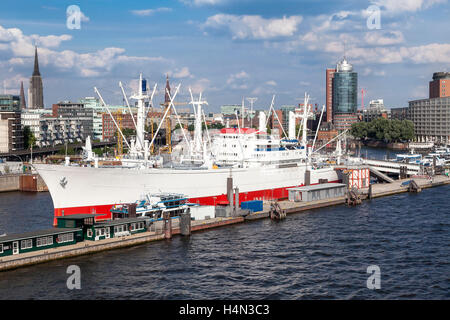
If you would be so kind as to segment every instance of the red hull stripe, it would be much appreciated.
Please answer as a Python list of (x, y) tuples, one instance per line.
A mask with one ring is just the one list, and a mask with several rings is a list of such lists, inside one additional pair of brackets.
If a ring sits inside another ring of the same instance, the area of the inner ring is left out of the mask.
[[(56, 218), (63, 215), (80, 214), (102, 214), (95, 219), (100, 220), (112, 219), (110, 210), (116, 204), (110, 204), (108, 205), (100, 205), (76, 207), (58, 208), (54, 210), (54, 225), (56, 226), (57, 222)], [(288, 198), (288, 188), (303, 186), (302, 184), (297, 186), (271, 189), (239, 193), (239, 205), (242, 202), (254, 200), (279, 200)], [(214, 206), (217, 204), (227, 202), (227, 197), (225, 193), (221, 195), (204, 197), (192, 198), (188, 199), (190, 203), (194, 203), (202, 205), (207, 205)], [(330, 183), (341, 182), (339, 181), (330, 181)]]

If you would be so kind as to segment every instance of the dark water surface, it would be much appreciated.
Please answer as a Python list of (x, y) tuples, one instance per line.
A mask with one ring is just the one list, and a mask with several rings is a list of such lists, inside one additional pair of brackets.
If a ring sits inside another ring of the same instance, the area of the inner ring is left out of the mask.
[[(177, 236), (170, 240), (157, 242), (37, 265), (0, 273), (0, 299), (419, 299), (450, 299), (450, 213), (449, 206), (450, 186), (426, 189), (420, 194), (405, 194), (368, 201), (357, 207), (336, 206), (290, 215), (283, 222), (257, 221), (193, 234), (189, 239)], [(53, 206), (49, 193), (14, 193), (0, 193), (0, 234), (47, 228), (51, 226)], [(81, 290), (68, 290), (66, 268), (74, 264), (81, 268)], [(378, 265), (381, 271), (381, 290), (369, 290), (366, 286), (369, 265)]]

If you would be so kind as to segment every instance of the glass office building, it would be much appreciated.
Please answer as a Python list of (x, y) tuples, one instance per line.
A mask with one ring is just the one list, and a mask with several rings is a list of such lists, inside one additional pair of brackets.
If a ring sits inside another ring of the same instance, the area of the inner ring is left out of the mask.
[(358, 95), (357, 78), (357, 73), (353, 71), (352, 65), (347, 62), (345, 58), (337, 64), (336, 72), (334, 73), (333, 84), (333, 100), (332, 105), (334, 122), (337, 129), (342, 130), (350, 128), (351, 124), (357, 121), (356, 113), (357, 111), (357, 99)]

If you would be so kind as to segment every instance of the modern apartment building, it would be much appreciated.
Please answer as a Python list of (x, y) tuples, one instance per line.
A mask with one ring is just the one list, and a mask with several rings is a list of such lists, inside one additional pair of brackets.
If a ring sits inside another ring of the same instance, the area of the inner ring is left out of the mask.
[(52, 105), (53, 117), (69, 118), (79, 120), (82, 124), (83, 128), (83, 141), (89, 136), (93, 137), (93, 129), (94, 109), (85, 107), (84, 103), (78, 102), (63, 101)]
[(362, 110), (361, 114), (362, 116), (362, 121), (369, 122), (375, 119), (380, 118), (390, 119), (391, 115), (391, 111), (385, 108), (383, 99), (376, 99), (378, 100), (374, 100), (370, 101), (369, 106), (367, 109)]
[(0, 95), (0, 153), (6, 153), (24, 149), (24, 144), (23, 133), (21, 123), (20, 96), (12, 95)]
[(67, 117), (52, 117), (52, 110), (46, 109), (29, 109), (23, 111), (21, 117), (21, 122), (23, 127), (28, 126), (36, 139), (36, 145), (39, 147), (46, 147), (60, 145), (67, 143), (75, 143), (84, 141), (84, 130), (82, 122), (80, 119)]
[(450, 97), (437, 97), (439, 98), (434, 98), (411, 101), (409, 102), (408, 119), (414, 122), (416, 138), (420, 142), (431, 141), (445, 143), (450, 143)]

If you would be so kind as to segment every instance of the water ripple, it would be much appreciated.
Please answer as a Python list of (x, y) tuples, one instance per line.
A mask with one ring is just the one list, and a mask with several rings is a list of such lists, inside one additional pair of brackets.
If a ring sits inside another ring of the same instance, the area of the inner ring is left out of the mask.
[[(289, 215), (285, 221), (278, 223), (267, 220), (232, 226), (194, 234), (189, 238), (176, 237), (169, 241), (164, 241), (48, 263), (0, 273), (0, 299), (298, 299), (448, 299), (450, 290), (450, 261), (449, 257), (450, 235), (450, 212), (444, 199), (448, 198), (450, 186), (424, 190), (421, 194), (404, 194), (368, 201), (355, 208), (340, 206), (309, 211), (303, 214)], [(51, 223), (52, 204), (48, 194), (0, 193), (0, 231), (20, 232), (48, 227)], [(66, 288), (66, 267), (71, 264), (79, 265), (82, 272), (82, 290), (72, 292)], [(381, 290), (368, 290), (365, 284), (369, 276), (366, 272), (368, 265), (378, 265), (381, 270)]]

